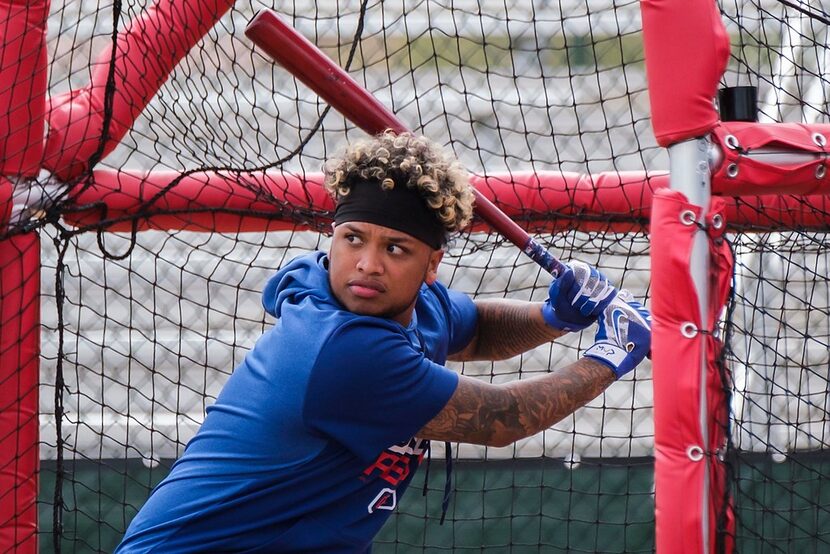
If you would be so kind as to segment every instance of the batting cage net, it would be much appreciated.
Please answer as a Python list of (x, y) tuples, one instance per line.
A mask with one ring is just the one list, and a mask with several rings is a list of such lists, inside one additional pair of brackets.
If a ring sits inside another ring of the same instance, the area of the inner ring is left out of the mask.
[[(784, 225), (785, 213), (754, 230), (734, 234), (736, 269), (731, 319), (732, 335), (725, 358), (733, 376), (731, 406), (731, 439), (726, 456), (736, 511), (737, 549), (746, 552), (824, 551), (830, 544), (830, 535), (824, 530), (830, 516), (830, 491), (826, 485), (830, 470), (830, 428), (828, 422), (830, 375), (828, 361), (830, 341), (830, 272), (827, 234)], [(724, 78), (730, 85), (752, 85), (758, 88), (758, 118), (761, 123), (780, 121), (809, 124), (828, 123), (828, 15), (826, 5), (817, 2), (743, 3), (723, 3), (724, 21), (732, 39), (732, 56)], [(827, 225), (829, 205), (814, 197), (808, 207)], [(774, 148), (765, 155), (775, 156)]]
[[(13, 182), (15, 203), (8, 217), (10, 237), (39, 235), (40, 273), (40, 300), (39, 437), (30, 442), (7, 425), (0, 433), (16, 458), (38, 448), (37, 539), (42, 552), (111, 552), (140, 506), (184, 449), (235, 366), (273, 321), (263, 311), (259, 297), (267, 277), (299, 253), (328, 248), (330, 205), (319, 203), (321, 166), (328, 155), (365, 134), (251, 44), (243, 30), (259, 9), (273, 9), (355, 78), (412, 129), (448, 146), (474, 175), (480, 188), (558, 259), (587, 261), (648, 305), (650, 264), (648, 212), (652, 189), (665, 186), (669, 159), (652, 134), (638, 3), (632, 0), (347, 2), (180, 2), (70, 2), (10, 8), (7, 19), (45, 9), (46, 107), (47, 136), (37, 172)], [(829, 540), (828, 353), (830, 310), (826, 225), (801, 230), (784, 212), (766, 213), (754, 200), (734, 200), (744, 213), (762, 214), (728, 222), (736, 263), (734, 293), (724, 325), (729, 337), (723, 383), (730, 391), (728, 463), (738, 551), (817, 551)], [(376, 552), (650, 552), (654, 550), (654, 445), (651, 364), (648, 360), (594, 401), (546, 432), (500, 449), (455, 444), (453, 494), (445, 524), (439, 525), (444, 486), (443, 449), (434, 444), (430, 472), (422, 469), (375, 543)], [(827, 16), (818, 4), (769, 1), (721, 5), (734, 52), (723, 85), (757, 85), (761, 120), (826, 123)], [(444, 284), (477, 298), (545, 299), (551, 276), (480, 221), (451, 242), (439, 273)], [(458, 371), (495, 384), (531, 377), (573, 362), (594, 340), (589, 329), (505, 362), (453, 364)], [(4, 42), (20, 41), (10, 24)], [(816, 206), (815, 221), (826, 221), (827, 212)], [(10, 544), (28, 541), (24, 530)]]

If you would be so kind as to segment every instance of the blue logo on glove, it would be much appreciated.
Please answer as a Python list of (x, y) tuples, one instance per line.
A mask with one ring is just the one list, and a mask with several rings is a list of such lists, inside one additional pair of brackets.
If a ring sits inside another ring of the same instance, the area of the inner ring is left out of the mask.
[(634, 369), (650, 351), (651, 337), (651, 316), (648, 310), (626, 290), (621, 290), (598, 320), (598, 330), (595, 336), (595, 344), (586, 351), (584, 356), (594, 358), (608, 365), (618, 378)]

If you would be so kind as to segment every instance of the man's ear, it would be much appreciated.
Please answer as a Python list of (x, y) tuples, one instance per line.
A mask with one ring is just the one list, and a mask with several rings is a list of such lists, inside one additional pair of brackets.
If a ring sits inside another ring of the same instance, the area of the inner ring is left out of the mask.
[(430, 255), (429, 263), (424, 281), (428, 285), (432, 285), (436, 281), (438, 277), (437, 273), (438, 267), (443, 257), (444, 253), (443, 248), (438, 250), (433, 250)]

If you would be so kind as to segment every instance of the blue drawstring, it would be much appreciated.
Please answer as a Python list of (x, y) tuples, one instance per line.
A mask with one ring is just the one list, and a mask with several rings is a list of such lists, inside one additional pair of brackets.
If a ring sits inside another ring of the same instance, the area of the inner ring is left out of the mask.
[(443, 525), (450, 501), (452, 490), (452, 450), (450, 442), (445, 442), (446, 456), (446, 477), (444, 495), (442, 502), (442, 513), (440, 521), (440, 524)]
[(429, 476), (430, 467), (431, 461), (431, 442), (427, 441), (426, 449), (427, 459), (424, 482), (422, 493), (422, 496), (426, 496), (428, 488)]
[[(451, 443), (445, 441), (446, 467), (446, 478), (443, 498), (442, 501), (442, 514), (440, 520), (440, 525), (443, 525), (451, 498), (452, 488), (452, 450)], [(427, 460), (422, 496), (426, 496), (428, 488), (430, 466), (431, 464), (431, 443), (428, 442), (426, 448)]]
[[(445, 442), (446, 474), (444, 493), (442, 501), (442, 513), (439, 525), (443, 525), (451, 498), (452, 490), (452, 448), (450, 442)], [(427, 461), (422, 496), (426, 496), (428, 488), (430, 464), (431, 464), (431, 443), (427, 441), (426, 451), (427, 453)], [(415, 331), (420, 351), (426, 355), (426, 346), (424, 338), (419, 329), (416, 328)]]

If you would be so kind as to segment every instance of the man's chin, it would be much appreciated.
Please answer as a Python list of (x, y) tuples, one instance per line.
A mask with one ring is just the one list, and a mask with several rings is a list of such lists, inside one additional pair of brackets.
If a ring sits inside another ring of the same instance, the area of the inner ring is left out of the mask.
[(398, 313), (390, 310), (386, 310), (382, 308), (362, 305), (356, 305), (352, 308), (346, 308), (351, 312), (357, 315), (369, 316), (388, 319), (393, 319)]
[[(396, 308), (392, 309), (376, 306), (367, 305), (367, 303), (355, 303), (350, 306), (346, 306), (347, 310), (357, 315), (367, 316), (392, 320), (400, 322), (407, 311), (406, 309), (400, 309)], [(411, 315), (405, 319), (409, 319)]]
[(393, 320), (398, 322), (409, 321), (411, 317), (411, 313), (414, 308), (415, 300), (404, 306), (397, 306), (381, 305), (378, 299), (364, 299), (347, 292), (344, 294), (334, 294), (338, 301), (346, 310), (357, 315), (368, 316)]
[(381, 306), (378, 306), (376, 301), (369, 299), (365, 299), (351, 295), (346, 298), (339, 298), (340, 302), (346, 310), (357, 315), (362, 315), (378, 317), (385, 317), (386, 310)]

